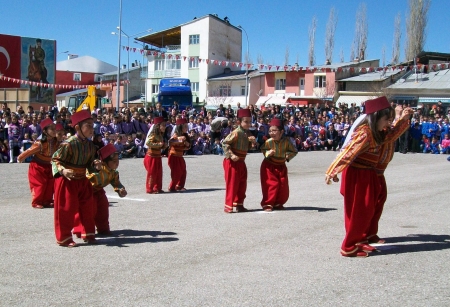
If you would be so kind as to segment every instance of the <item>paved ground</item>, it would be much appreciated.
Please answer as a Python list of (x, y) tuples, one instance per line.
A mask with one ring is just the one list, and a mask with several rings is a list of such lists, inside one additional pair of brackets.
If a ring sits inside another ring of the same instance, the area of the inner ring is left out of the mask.
[[(339, 247), (344, 234), (343, 223), (342, 198), (339, 193), (339, 184), (324, 185), (324, 172), (335, 156), (333, 152), (301, 153), (288, 165), (291, 193), (286, 212), (262, 213), (259, 204), (261, 197), (259, 177), (260, 154), (249, 154), (247, 161), (249, 174), (246, 206), (253, 210), (248, 213), (227, 215), (223, 213), (224, 186), (221, 156), (185, 157), (188, 168), (187, 193), (148, 195), (144, 193), (145, 172), (141, 159), (122, 160), (119, 168), (122, 180), (130, 195), (125, 199), (111, 198), (110, 221), (115, 237), (101, 239), (99, 246), (83, 246), (72, 249), (56, 246), (53, 228), (53, 209), (36, 210), (31, 208), (27, 180), (27, 164), (0, 164), (0, 210), (0, 306), (344, 306), (349, 305), (370, 306), (449, 306), (450, 289), (450, 241), (449, 176), (450, 164), (442, 155), (396, 154), (386, 173), (389, 194), (379, 233), (388, 240), (380, 253), (365, 259), (350, 259), (339, 256)], [(168, 186), (170, 172), (164, 158), (164, 188)], [(108, 186), (106, 194), (114, 196), (112, 189)]]

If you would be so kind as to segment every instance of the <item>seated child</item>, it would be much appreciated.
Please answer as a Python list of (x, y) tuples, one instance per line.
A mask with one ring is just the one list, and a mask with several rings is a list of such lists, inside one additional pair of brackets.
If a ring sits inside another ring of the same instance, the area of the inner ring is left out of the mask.
[(135, 143), (133, 139), (131, 134), (128, 134), (127, 136), (127, 140), (124, 146), (124, 149), (122, 153), (122, 157), (124, 158), (128, 158), (135, 157), (136, 152), (137, 148)]
[(449, 135), (447, 134), (445, 134), (444, 137), (441, 142), (440, 147), (441, 154), (449, 154), (450, 152), (450, 142)]
[(309, 131), (308, 136), (304, 142), (303, 141), (303, 146), (306, 152), (307, 151), (317, 150), (317, 137), (314, 137), (312, 132), (310, 132)]
[(141, 131), (136, 133), (135, 143), (137, 151), (136, 156), (138, 158), (142, 158), (145, 156), (144, 147), (145, 143), (144, 136)]
[(213, 145), (213, 151), (212, 149), (213, 154), (223, 156), (224, 154), (224, 152), (219, 138), (217, 138), (216, 137), (215, 142)]

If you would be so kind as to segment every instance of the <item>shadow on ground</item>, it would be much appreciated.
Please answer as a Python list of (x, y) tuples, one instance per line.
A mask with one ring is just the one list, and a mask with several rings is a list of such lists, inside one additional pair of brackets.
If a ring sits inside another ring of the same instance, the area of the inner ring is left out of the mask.
[(442, 250), (446, 249), (450, 249), (450, 236), (448, 235), (417, 234), (411, 234), (406, 236), (400, 237), (392, 237), (384, 238), (387, 244), (376, 246), (381, 251), (376, 253), (371, 253), (370, 257), (371, 256), (378, 256), (398, 254), (419, 252), (434, 251)]
[(133, 244), (153, 243), (179, 241), (178, 237), (172, 237), (177, 234), (174, 232), (150, 231), (142, 230), (122, 229), (124, 230), (118, 230), (112, 231), (112, 235), (105, 237), (99, 237), (97, 242), (101, 245), (121, 247), (128, 247), (128, 245)]

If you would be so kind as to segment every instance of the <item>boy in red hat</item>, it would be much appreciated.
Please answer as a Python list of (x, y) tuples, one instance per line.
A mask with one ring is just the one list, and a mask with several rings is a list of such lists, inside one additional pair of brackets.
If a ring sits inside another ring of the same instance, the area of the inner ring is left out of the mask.
[(52, 174), (51, 159), (53, 154), (59, 147), (61, 142), (57, 140), (56, 136), (55, 125), (51, 119), (47, 118), (40, 123), (42, 134), (39, 140), (32, 144), (30, 148), (19, 155), (17, 159), (19, 163), (23, 162), (30, 156), (34, 155), (29, 167), (28, 175), (31, 193), (32, 195), (32, 207), (38, 209), (53, 207), (54, 179)]
[[(100, 170), (91, 173), (87, 172), (87, 177), (92, 184), (93, 192), (93, 199), (95, 223), (97, 230), (97, 234), (102, 235), (110, 235), (111, 233), (109, 223), (109, 203), (104, 189), (107, 185), (111, 184), (120, 197), (124, 197), (128, 194), (124, 187), (119, 180), (119, 173), (117, 169), (119, 165), (119, 155), (113, 144), (107, 144), (98, 151), (98, 156), (102, 162), (102, 166)], [(80, 237), (82, 230), (82, 225), (79, 220), (79, 215), (77, 214), (75, 221), (75, 226), (73, 230), (73, 233)]]
[(79, 213), (81, 224), (84, 226), (80, 236), (89, 244), (95, 244), (95, 226), (93, 210), (93, 194), (92, 186), (86, 175), (86, 170), (93, 172), (95, 168), (100, 169), (102, 165), (101, 161), (95, 159), (96, 151), (95, 146), (90, 139), (94, 135), (93, 121), (90, 112), (86, 110), (82, 110), (73, 114), (71, 120), (77, 134), (67, 139), (54, 154), (52, 158), (52, 169), (55, 180), (55, 209), (54, 211), (55, 231), (57, 242), (60, 246), (71, 247), (75, 247), (76, 243), (73, 241), (72, 230), (76, 213)]
[(237, 116), (240, 125), (228, 135), (223, 142), (223, 147), (225, 158), (223, 162), (223, 166), (225, 175), (226, 191), (224, 213), (233, 213), (233, 207), (236, 207), (236, 212), (245, 212), (249, 210), (244, 207), (243, 203), (246, 196), (247, 180), (247, 170), (245, 162), (245, 158), (249, 149), (256, 144), (256, 139), (248, 130), (251, 125), (251, 113), (249, 109), (238, 109)]
[(144, 159), (144, 165), (147, 171), (146, 186), (146, 193), (155, 194), (163, 192), (162, 187), (162, 168), (161, 151), (164, 146), (163, 134), (164, 135), (166, 124), (163, 117), (155, 117), (152, 127), (150, 128), (146, 142), (148, 149)]
[(272, 119), (270, 123), (269, 133), (270, 137), (261, 147), (261, 151), (265, 158), (261, 163), (260, 172), (261, 185), (263, 197), (261, 204), (264, 211), (269, 212), (273, 210), (283, 210), (289, 196), (288, 171), (285, 162), (288, 162), (297, 155), (297, 149), (284, 134), (284, 126), (280, 119)]
[(169, 140), (169, 145), (168, 164), (171, 170), (171, 181), (168, 189), (169, 192), (180, 191), (185, 191), (185, 185), (187, 173), (186, 168), (186, 164), (183, 155), (184, 151), (190, 149), (190, 139), (187, 132), (188, 128), (187, 120), (184, 118), (178, 118), (176, 121), (176, 125), (172, 136)]
[(409, 116), (408, 112), (404, 112), (395, 125), (396, 128), (387, 133), (383, 132), (390, 127), (395, 115), (395, 111), (390, 105), (386, 97), (380, 97), (365, 102), (365, 114), (361, 115), (353, 125), (350, 131), (341, 151), (327, 170), (325, 180), (327, 184), (339, 181), (336, 175), (342, 171), (342, 181), (340, 191), (344, 198), (345, 224), (346, 234), (341, 246), (341, 255), (347, 257), (367, 257), (370, 252), (377, 251), (374, 247), (368, 244), (366, 234), (375, 213), (377, 202), (381, 192), (381, 187), (376, 168), (382, 154), (379, 150), (384, 143), (392, 142), (400, 136), (404, 130), (408, 128), (408, 122)]

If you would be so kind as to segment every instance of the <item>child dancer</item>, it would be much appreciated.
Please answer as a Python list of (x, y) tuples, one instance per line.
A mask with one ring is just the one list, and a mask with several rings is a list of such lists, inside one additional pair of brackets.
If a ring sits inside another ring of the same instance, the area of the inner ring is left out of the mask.
[(32, 207), (38, 209), (53, 207), (54, 179), (52, 174), (51, 159), (53, 154), (58, 148), (61, 142), (56, 139), (56, 134), (55, 125), (51, 119), (48, 118), (40, 122), (42, 133), (40, 140), (32, 144), (30, 148), (19, 155), (17, 159), (19, 163), (23, 162), (30, 156), (34, 155), (29, 165), (28, 176), (32, 198)]
[(223, 161), (223, 166), (225, 175), (226, 191), (224, 213), (233, 213), (233, 207), (236, 207), (236, 212), (245, 212), (249, 210), (244, 207), (243, 203), (246, 196), (247, 180), (247, 170), (245, 162), (245, 158), (249, 149), (256, 143), (256, 139), (254, 136), (250, 136), (249, 129), (251, 125), (251, 113), (249, 109), (239, 109), (237, 113), (237, 117), (240, 123), (238, 127), (229, 134), (227, 136), (223, 142), (223, 147), (225, 155), (225, 159)]
[[(118, 153), (113, 144), (107, 144), (98, 151), (98, 155), (103, 164), (101, 169), (87, 174), (87, 177), (92, 185), (93, 189), (93, 202), (95, 222), (98, 235), (110, 235), (111, 233), (109, 223), (109, 203), (104, 189), (107, 185), (111, 184), (120, 197), (126, 197), (127, 192), (119, 179), (119, 174), (117, 170), (119, 163)], [(82, 226), (79, 220), (79, 215), (77, 214), (75, 221), (75, 226), (73, 230), (73, 233), (80, 237), (82, 230)]]
[[(387, 197), (387, 187), (384, 172), (392, 158), (393, 158), (395, 146), (395, 139), (391, 139), (391, 141), (385, 143), (381, 146), (379, 159), (375, 169), (376, 170), (381, 187), (380, 193), (376, 203), (375, 210), (364, 239), (366, 239), (369, 244), (374, 243), (381, 244), (386, 243), (384, 239), (379, 238), (378, 233), (378, 226)], [(383, 133), (393, 133), (402, 135), (405, 130), (410, 128), (407, 126), (394, 125), (394, 127), (387, 129)], [(399, 119), (403, 112), (404, 116), (413, 114), (413, 110), (410, 108), (403, 109), (402, 106), (397, 106), (395, 110), (396, 116), (396, 121)], [(404, 129), (399, 131), (400, 128)]]
[(261, 146), (261, 150), (265, 158), (261, 163), (260, 172), (261, 185), (263, 197), (261, 204), (263, 210), (269, 212), (273, 210), (283, 210), (289, 196), (288, 171), (285, 162), (289, 162), (297, 154), (297, 150), (294, 145), (290, 142), (289, 138), (284, 135), (284, 127), (280, 119), (272, 119), (270, 123), (269, 134), (271, 138), (265, 141), (265, 143)]
[[(343, 171), (340, 193), (344, 196), (345, 224), (346, 234), (341, 246), (341, 255), (347, 257), (367, 257), (369, 252), (377, 250), (367, 243), (365, 236), (375, 212), (376, 203), (381, 191), (381, 186), (375, 168), (379, 161), (380, 151), (380, 145), (386, 142), (392, 142), (402, 133), (383, 133), (384, 129), (389, 127), (394, 115), (394, 111), (385, 96), (366, 101), (365, 112), (353, 126), (354, 132), (349, 131), (350, 139), (348, 143), (344, 143), (343, 148), (326, 172), (325, 180), (327, 184), (338, 181), (337, 174)], [(396, 132), (404, 131), (408, 125), (408, 116), (402, 116), (396, 123), (399, 127)]]
[(55, 178), (55, 189), (54, 202), (55, 208), (54, 212), (55, 230), (57, 242), (60, 246), (69, 247), (74, 247), (78, 245), (73, 241), (72, 232), (74, 222), (75, 214), (79, 213), (81, 223), (83, 226), (81, 237), (89, 244), (96, 244), (95, 235), (95, 225), (93, 211), (93, 197), (92, 186), (86, 175), (86, 169), (93, 173), (95, 167), (100, 169), (102, 164), (100, 160), (95, 160), (96, 151), (93, 142), (89, 139), (94, 135), (93, 120), (88, 110), (83, 110), (72, 114), (72, 125), (75, 127), (76, 135), (72, 136), (62, 143), (58, 150), (53, 154), (52, 161), (52, 171)]
[(147, 137), (146, 144), (148, 148), (146, 155), (144, 159), (144, 165), (147, 171), (146, 184), (146, 193), (155, 194), (164, 192), (162, 189), (162, 168), (161, 151), (164, 146), (163, 135), (165, 131), (166, 124), (163, 117), (156, 117)]
[(187, 133), (188, 127), (187, 120), (184, 118), (178, 118), (176, 121), (176, 126), (173, 134), (169, 141), (169, 146), (170, 146), (168, 158), (168, 164), (171, 170), (171, 181), (168, 189), (169, 192), (180, 191), (186, 191), (185, 187), (186, 175), (187, 177), (186, 164), (183, 155), (184, 151), (190, 149), (190, 141), (189, 137)]

